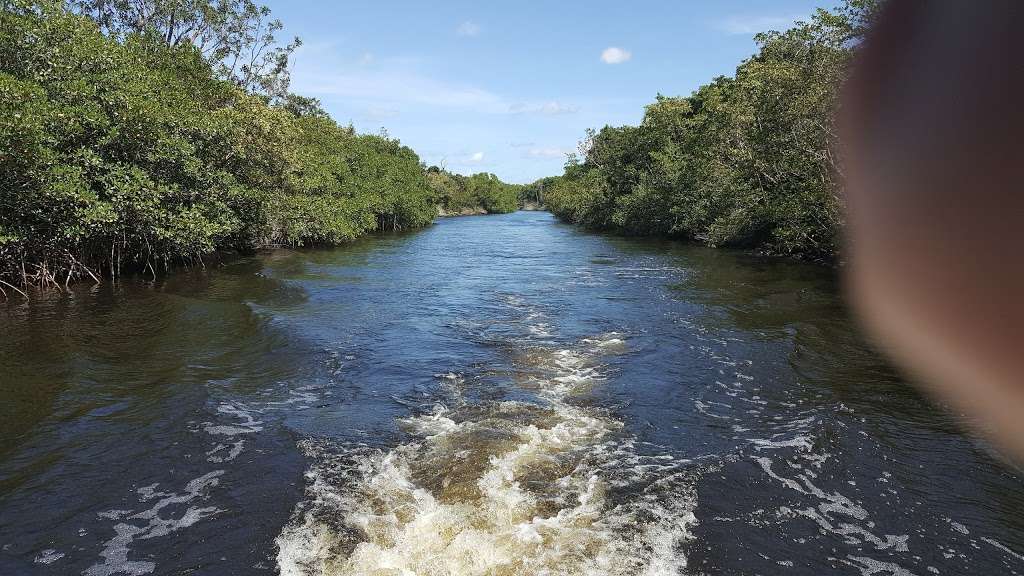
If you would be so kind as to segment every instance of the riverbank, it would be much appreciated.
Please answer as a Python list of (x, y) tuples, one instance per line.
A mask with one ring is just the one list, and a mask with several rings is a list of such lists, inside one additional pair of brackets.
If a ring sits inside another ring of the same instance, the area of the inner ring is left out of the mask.
[[(425, 166), (415, 151), (385, 133), (361, 134), (334, 121), (317, 100), (288, 92), (286, 70), (266, 71), (270, 76), (243, 81), (226, 76), (219, 56), (212, 60), (189, 42), (169, 46), (158, 34), (104, 34), (105, 20), (93, 21), (90, 9), (77, 14), (58, 3), (41, 7), (19, 2), (0, 11), (0, 52), (0, 152), (0, 297), (29, 286), (63, 287), (80, 280), (95, 282), (142, 270), (153, 276), (174, 266), (204, 266), (203, 259), (218, 251), (249, 252), (267, 246), (340, 245), (375, 231), (414, 229), (428, 225), (437, 217), (436, 206), (481, 206), (490, 213), (515, 210), (519, 188), (500, 181), (494, 174), (455, 175), (435, 166)], [(268, 14), (237, 8), (237, 18), (265, 18)], [(262, 34), (252, 42), (274, 42)]]
[[(153, 268), (139, 265), (123, 267), (116, 277), (105, 276), (101, 274), (82, 276), (69, 276), (66, 283), (55, 282), (38, 282), (32, 281), (17, 283), (16, 270), (6, 279), (0, 274), (0, 304), (13, 300), (31, 300), (36, 292), (67, 291), (81, 283), (98, 285), (107, 282), (142, 278), (150, 282), (184, 271), (220, 267), (255, 255), (306, 248), (321, 250), (328, 250), (361, 241), (369, 240), (382, 235), (402, 231), (398, 230), (384, 230), (365, 233), (342, 244), (310, 244), (302, 246), (285, 245), (281, 244), (260, 246), (242, 251), (236, 250), (216, 250), (205, 254), (200, 258), (187, 262), (169, 262), (162, 266)], [(437, 218), (448, 218), (468, 216), (480, 216), (492, 214), (480, 207), (462, 209), (457, 212), (448, 212), (438, 205), (437, 210)], [(416, 227), (406, 232), (416, 231)]]
[(463, 208), (449, 212), (445, 210), (442, 206), (438, 206), (437, 211), (437, 216), (441, 218), (461, 216), (485, 215), (490, 213), (481, 206), (469, 207)]

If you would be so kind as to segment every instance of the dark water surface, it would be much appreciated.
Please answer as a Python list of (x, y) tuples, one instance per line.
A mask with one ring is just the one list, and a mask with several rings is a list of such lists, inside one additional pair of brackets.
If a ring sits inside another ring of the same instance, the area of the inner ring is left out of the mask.
[(0, 306), (0, 574), (365, 574), (386, 575), (881, 574), (1016, 574), (1024, 571), (1024, 487), (1016, 474), (959, 431), (955, 419), (926, 403), (862, 342), (843, 308), (829, 270), (682, 245), (589, 235), (557, 223), (545, 212), (444, 220), (421, 232), (360, 242), (334, 250), (279, 251), (213, 269), (178, 272), (153, 285), (131, 281)]

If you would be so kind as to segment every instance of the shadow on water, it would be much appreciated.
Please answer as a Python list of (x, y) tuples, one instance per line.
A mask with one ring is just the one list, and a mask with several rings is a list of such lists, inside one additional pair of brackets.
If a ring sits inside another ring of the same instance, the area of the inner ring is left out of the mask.
[[(245, 368), (247, 361), (281, 344), (267, 328), (267, 319), (253, 312), (246, 302), (278, 306), (299, 305), (306, 299), (300, 289), (261, 275), (258, 261), (239, 261), (215, 272), (181, 271), (154, 285), (137, 282), (93, 286), (77, 285), (71, 291), (39, 294), (28, 303), (12, 303), (0, 309), (5, 336), (0, 342), (0, 392), (7, 401), (0, 405), (0, 456), (12, 450), (32, 427), (49, 418), (72, 419), (91, 413), (107, 416), (122, 411), (121, 401), (130, 397), (144, 403), (159, 403), (165, 386), (186, 371), (202, 372), (215, 379)], [(54, 401), (73, 387), (86, 392), (80, 403), (64, 412)], [(208, 373), (214, 364), (222, 367), (220, 374)]]
[[(41, 569), (48, 557), (44, 554), (28, 569), (32, 557), (47, 544), (61, 550), (62, 569), (127, 570), (133, 565), (116, 563), (122, 544), (126, 555), (131, 538), (109, 540), (115, 533), (101, 511), (116, 503), (130, 510), (139, 486), (156, 485), (180, 491), (182, 486), (223, 486), (250, 464), (235, 462), (218, 470), (212, 463), (226, 462), (230, 447), (242, 450), (240, 440), (216, 449), (219, 430), (230, 431), (231, 418), (257, 419), (242, 410), (280, 382), (311, 372), (301, 363), (316, 355), (307, 345), (275, 327), (260, 307), (285, 308), (301, 306), (307, 296), (301, 288), (264, 275), (259, 259), (237, 259), (215, 270), (181, 270), (155, 283), (128, 280), (116, 284), (76, 285), (69, 291), (37, 294), (29, 303), (10, 303), (0, 308), (0, 533), (5, 534), (0, 573), (26, 573)], [(216, 506), (177, 511), (188, 499), (212, 497), (206, 488), (188, 496), (166, 496), (151, 512), (121, 522), (138, 533), (140, 556), (160, 546), (158, 535), (173, 532), (210, 513), (224, 516), (227, 527), (233, 525), (232, 514)], [(265, 454), (278, 454), (277, 469), (270, 476), (301, 476), (301, 462), (288, 435), (262, 435), (247, 445)], [(246, 552), (219, 551), (183, 541), (175, 545), (181, 570), (206, 554), (232, 557)], [(259, 541), (269, 550), (273, 528), (260, 535), (240, 524), (222, 536), (242, 547)], [(283, 522), (290, 507), (286, 490), (279, 490), (284, 500), (268, 505), (267, 523)], [(267, 490), (263, 481), (237, 486), (213, 498), (239, 498), (244, 494)], [(113, 564), (96, 564), (96, 554), (101, 548)], [(228, 420), (229, 428), (214, 428), (218, 420)], [(138, 492), (138, 506), (147, 500), (146, 492)], [(242, 432), (257, 432), (257, 424)]]

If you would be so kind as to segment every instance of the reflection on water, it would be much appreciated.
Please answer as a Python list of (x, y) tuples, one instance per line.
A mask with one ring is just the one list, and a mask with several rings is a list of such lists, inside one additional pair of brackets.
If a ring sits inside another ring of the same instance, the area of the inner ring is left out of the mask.
[(1024, 496), (1019, 477), (962, 434), (956, 420), (921, 398), (863, 342), (844, 310), (830, 270), (668, 242), (610, 238), (578, 232), (541, 213), (445, 220), (422, 232), (369, 239), (332, 250), (277, 251), (211, 269), (179, 272), (154, 285), (131, 281), (2, 305), (0, 316), (0, 574), (662, 574), (910, 574), (1015, 573), (1024, 569)]
[[(289, 503), (266, 502), (268, 486), (298, 481), (302, 465), (288, 436), (247, 440), (259, 427), (245, 405), (258, 400), (274, 382), (288, 383), (302, 373), (285, 349), (295, 345), (271, 326), (271, 320), (252, 311), (253, 302), (293, 305), (302, 301), (302, 291), (259, 275), (262, 266), (255, 262), (237, 264), (215, 274), (182, 273), (155, 287), (132, 283), (78, 288), (72, 293), (43, 298), (4, 309), (5, 337), (0, 346), (0, 393), (5, 398), (0, 461), (0, 533), (3, 544), (0, 573), (144, 574), (154, 572), (159, 556), (161, 569), (182, 570), (200, 563), (202, 555), (252, 564), (252, 551), (219, 549), (213, 540), (203, 544), (178, 537), (182, 530), (205, 525), (194, 538), (210, 538), (214, 532), (237, 537), (249, 531), (247, 513), (229, 504), (234, 499), (252, 506), (265, 506), (268, 520), (257, 522), (269, 530), (287, 518)], [(261, 470), (245, 452), (275, 455), (275, 478), (247, 485), (238, 481), (248, 471)], [(234, 469), (224, 467), (237, 458)]]

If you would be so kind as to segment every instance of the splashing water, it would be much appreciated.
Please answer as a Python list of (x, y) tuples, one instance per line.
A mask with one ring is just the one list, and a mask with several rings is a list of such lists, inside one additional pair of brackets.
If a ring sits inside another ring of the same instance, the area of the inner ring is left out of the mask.
[(278, 536), (278, 564), (283, 575), (417, 575), (674, 574), (686, 565), (678, 546), (687, 536), (694, 500), (685, 463), (666, 455), (646, 456), (637, 452), (633, 439), (624, 435), (622, 423), (603, 411), (573, 402), (603, 380), (601, 358), (625, 351), (626, 344), (618, 333), (581, 341), (575, 349), (528, 349), (523, 359), (537, 371), (518, 380), (516, 385), (535, 394), (536, 402), (514, 401), (472, 403), (457, 395), (452, 409), (439, 404), (429, 413), (404, 419), (401, 425), (416, 439), (385, 452), (362, 446), (334, 446), (327, 442), (306, 441), (303, 447), (316, 463), (308, 475), (310, 500), (300, 506), (292, 523)]

